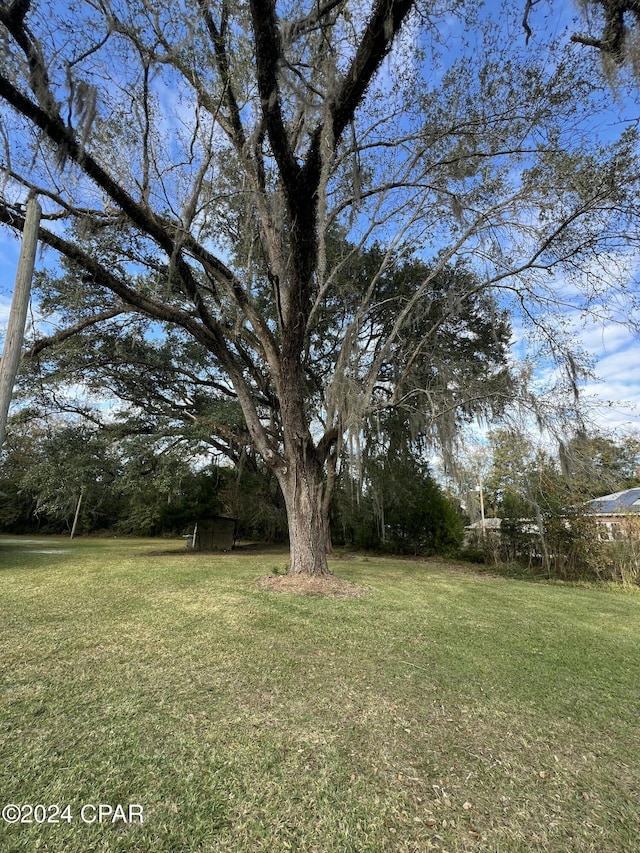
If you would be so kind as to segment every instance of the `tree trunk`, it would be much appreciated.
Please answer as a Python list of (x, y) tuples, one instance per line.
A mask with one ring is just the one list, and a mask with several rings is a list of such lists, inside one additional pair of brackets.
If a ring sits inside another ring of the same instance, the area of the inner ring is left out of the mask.
[(325, 576), (330, 574), (327, 561), (327, 533), (325, 527), (322, 498), (323, 492), (322, 468), (314, 458), (305, 458), (301, 452), (294, 459), (288, 458), (287, 472), (279, 476), (287, 512), (290, 546), (290, 559), (289, 574), (303, 574), (317, 576)]

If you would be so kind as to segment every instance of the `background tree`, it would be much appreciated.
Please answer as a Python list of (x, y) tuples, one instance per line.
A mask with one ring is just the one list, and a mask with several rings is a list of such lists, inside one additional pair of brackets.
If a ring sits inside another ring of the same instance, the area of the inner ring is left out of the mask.
[(24, 486), (38, 451), (36, 438), (30, 431), (22, 429), (13, 417), (3, 453), (3, 463), (0, 467), (0, 528), (2, 532), (17, 533), (33, 532), (41, 522), (35, 514), (37, 497)]
[(196, 520), (221, 514), (238, 518), (240, 537), (273, 540), (286, 533), (286, 517), (267, 471), (212, 463), (199, 452), (199, 443), (160, 434), (135, 434), (122, 437), (120, 424), (99, 427), (87, 423), (39, 416), (37, 412), (25, 409), (14, 419), (0, 474), (0, 529), (4, 532), (71, 532), (81, 494), (78, 528), (79, 533), (108, 532), (139, 535), (179, 535), (191, 531)]
[(334, 502), (331, 514), (331, 527), (336, 543), (359, 547), (388, 550), (398, 553), (429, 554), (454, 552), (462, 540), (462, 518), (457, 504), (450, 500), (436, 480), (425, 457), (432, 445), (428, 431), (414, 425), (406, 412), (400, 409), (378, 416), (376, 424), (361, 434), (359, 446), (351, 459), (346, 451), (341, 461)]
[(228, 507), (222, 495), (231, 472), (200, 461), (186, 443), (157, 439), (150, 441), (148, 437), (135, 436), (117, 444), (117, 452), (121, 460), (121, 473), (115, 486), (123, 507), (112, 525), (118, 533), (152, 536), (157, 535), (179, 535), (192, 530), (194, 523), (201, 518), (227, 514)]
[(1, 476), (2, 516), (5, 529), (14, 532), (35, 526), (40, 530), (51, 532), (67, 532), (73, 535), (79, 522), (78, 531), (99, 529), (110, 525), (118, 511), (118, 498), (113, 486), (120, 473), (119, 461), (106, 438), (87, 426), (62, 422), (52, 425), (39, 419), (28, 421), (25, 417), (21, 428), (12, 434)]
[(592, 498), (634, 486), (637, 482), (638, 447), (636, 437), (630, 436), (617, 442), (603, 435), (582, 431), (560, 444), (557, 454), (552, 453), (523, 432), (507, 428), (490, 432), (489, 444), (492, 454), (492, 465), (486, 481), (487, 498), (502, 521), (503, 558), (541, 561), (548, 571), (565, 578), (587, 574), (597, 576), (608, 559), (600, 547), (597, 526), (588, 504)]
[(559, 457), (563, 472), (574, 490), (589, 499), (640, 485), (640, 439), (633, 435), (622, 436), (616, 440), (595, 432), (589, 433), (585, 430), (580, 430), (567, 443), (562, 442), (559, 447)]
[[(547, 346), (548, 355), (575, 376), (576, 362), (551, 314), (569, 301), (583, 311), (607, 309), (611, 252), (625, 252), (636, 235), (636, 140), (630, 131), (606, 151), (593, 130), (599, 86), (564, 53), (553, 48), (525, 61), (514, 44), (472, 3), (462, 4), (455, 20), (449, 3), (375, 0), (366, 9), (343, 0), (312, 4), (250, 0), (248, 7), (198, 2), (171, 4), (87, 2), (68, 8), (17, 0), (0, 4), (3, 45), (0, 74), (5, 177), (0, 219), (16, 230), (23, 229), (23, 196), (34, 190), (44, 203), (40, 241), (67, 259), (79, 301), (55, 341), (107, 322), (128, 327), (133, 314), (146, 317), (145, 346), (162, 350), (161, 338), (172, 334), (171, 347), (198, 347), (211, 400), (235, 403), (245, 422), (227, 443), (249, 449), (270, 468), (282, 491), (288, 519), (292, 572), (326, 573), (326, 506), (338, 443), (377, 411), (406, 406), (432, 414), (432, 388), (406, 385), (447, 318), (453, 322), (482, 290), (526, 318)], [(427, 322), (413, 343), (406, 331), (428, 315), (442, 272), (466, 258), (476, 275), (456, 279), (436, 322)], [(419, 250), (424, 267), (410, 289), (391, 293), (384, 282)], [(346, 282), (341, 272), (376, 240), (382, 248), (366, 279)], [(336, 334), (325, 337), (329, 312)], [(159, 380), (173, 382), (157, 365)]]

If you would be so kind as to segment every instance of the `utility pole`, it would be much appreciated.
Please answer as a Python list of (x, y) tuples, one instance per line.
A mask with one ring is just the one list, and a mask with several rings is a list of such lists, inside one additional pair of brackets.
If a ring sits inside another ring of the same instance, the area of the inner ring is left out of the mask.
[(21, 249), (3, 352), (0, 362), (0, 448), (4, 442), (9, 408), (16, 376), (19, 366), (23, 341), (38, 239), (38, 231), (41, 213), (41, 207), (35, 196), (31, 195), (27, 203)]
[(79, 498), (77, 502), (75, 514), (73, 523), (70, 535), (70, 539), (73, 539), (75, 535), (80, 515), (80, 511), (83, 499), (84, 493), (84, 487), (81, 487)]

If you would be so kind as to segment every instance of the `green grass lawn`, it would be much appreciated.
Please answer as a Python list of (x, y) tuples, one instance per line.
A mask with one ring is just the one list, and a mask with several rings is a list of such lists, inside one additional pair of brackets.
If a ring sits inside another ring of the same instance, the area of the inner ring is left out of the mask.
[[(20, 542), (0, 537), (0, 667), (0, 803), (71, 806), (58, 823), (0, 823), (0, 851), (183, 853), (187, 851), (316, 851), (320, 853), (364, 853), (368, 851), (638, 851), (640, 847), (640, 593), (626, 590), (600, 589), (499, 578), (437, 563), (361, 557), (334, 561), (335, 573), (372, 591), (366, 598), (342, 599), (280, 594), (256, 588), (255, 578), (286, 566), (286, 553), (270, 551), (211, 555), (188, 554), (180, 543), (134, 540)], [(82, 822), (82, 805), (141, 805), (144, 821)]]

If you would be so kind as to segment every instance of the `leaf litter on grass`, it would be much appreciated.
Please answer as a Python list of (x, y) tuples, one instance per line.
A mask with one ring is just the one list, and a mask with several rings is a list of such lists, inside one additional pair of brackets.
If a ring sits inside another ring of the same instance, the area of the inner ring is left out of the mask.
[(270, 574), (256, 579), (256, 584), (261, 590), (290, 594), (323, 596), (329, 598), (355, 599), (369, 595), (371, 591), (369, 588), (357, 585), (333, 575), (323, 576), (318, 577), (298, 574), (292, 575), (284, 575)]

